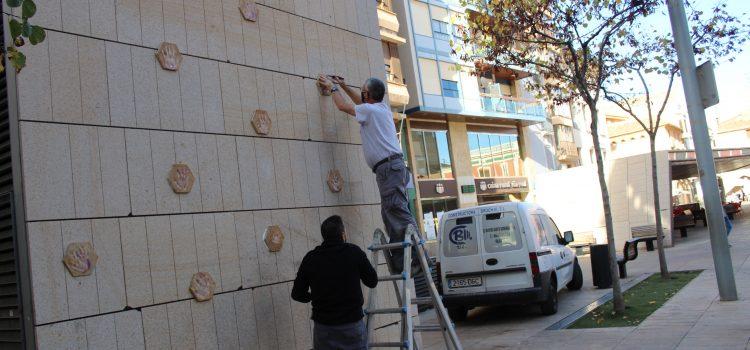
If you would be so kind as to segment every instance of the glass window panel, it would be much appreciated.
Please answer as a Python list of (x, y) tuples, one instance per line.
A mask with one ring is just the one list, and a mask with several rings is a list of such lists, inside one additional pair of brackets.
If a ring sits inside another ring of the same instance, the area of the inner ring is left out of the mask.
[(439, 157), (439, 161), (442, 175), (442, 178), (447, 179), (453, 179), (452, 164), (450, 154), (448, 141), (447, 132), (443, 131), (438, 131), (440, 132), (436, 132), (436, 137)]
[(458, 83), (457, 81), (447, 80), (443, 79), (442, 81), (441, 79), (441, 84), (443, 95), (443, 96), (447, 97), (451, 97), (458, 98), (459, 96), (459, 90)]
[(480, 177), (479, 173), (479, 169), (481, 165), (481, 158), (480, 151), (478, 134), (474, 133), (468, 133), (468, 137), (470, 153), (470, 159), (472, 167), (472, 172), (474, 177)]
[(440, 179), (442, 175), (441, 174), (441, 169), (439, 159), (436, 137), (435, 132), (423, 131), (426, 151), (426, 156), (428, 172), (428, 178), (433, 179)]
[(436, 237), (436, 227), (434, 219), (434, 208), (432, 200), (422, 200), (423, 222), (425, 233), (428, 238), (432, 237)]
[(480, 177), (491, 177), (489, 169), (491, 160), (491, 146), (490, 139), (488, 134), (479, 134), (479, 141), (481, 152), (480, 151), (481, 157), (481, 166)]
[(423, 131), (412, 131), (412, 139), (413, 149), (415, 161), (415, 168), (418, 178), (428, 177), (427, 161), (424, 146)]
[(536, 235), (536, 239), (540, 246), (544, 246), (548, 245), (547, 237), (542, 218), (538, 214), (534, 214), (529, 216), (533, 222), (533, 226), (535, 227)]
[(460, 218), (448, 220), (445, 225), (445, 229), (443, 233), (443, 239), (447, 240), (443, 245), (445, 255), (449, 257), (453, 257), (471, 255), (478, 253), (478, 247), (476, 233), (476, 223), (474, 222), (473, 217), (463, 217), (465, 218)]
[(522, 244), (519, 227), (514, 213), (509, 212), (489, 214), (484, 216), (483, 231), (484, 247), (486, 252), (493, 253), (516, 250), (522, 248)]

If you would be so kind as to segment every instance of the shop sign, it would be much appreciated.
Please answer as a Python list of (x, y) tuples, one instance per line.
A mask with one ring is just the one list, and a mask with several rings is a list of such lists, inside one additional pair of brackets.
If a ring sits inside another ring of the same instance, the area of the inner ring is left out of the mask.
[(528, 192), (528, 180), (524, 177), (501, 177), (499, 178), (485, 178), (475, 179), (475, 185), (477, 190), (477, 194), (481, 195), (488, 194), (496, 194), (511, 193)]
[(457, 184), (455, 180), (418, 180), (418, 188), (420, 192), (420, 197), (424, 199), (427, 198), (450, 197), (456, 197), (458, 194)]

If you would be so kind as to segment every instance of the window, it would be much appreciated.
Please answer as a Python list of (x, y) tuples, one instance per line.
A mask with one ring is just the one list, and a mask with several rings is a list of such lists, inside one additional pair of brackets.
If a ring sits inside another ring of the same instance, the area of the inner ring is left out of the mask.
[(457, 198), (449, 198), (447, 199), (429, 199), (421, 201), (422, 207), (422, 218), (427, 240), (435, 240), (437, 237), (437, 228), (442, 215), (447, 211), (453, 210), (458, 208)]
[(469, 132), (467, 135), (470, 153), (470, 159), (472, 166), (474, 177), (480, 178), (485, 177), (520, 176), (520, 151), (518, 145), (518, 136), (515, 134), (502, 134)]
[(445, 22), (433, 19), (432, 22), (432, 26), (433, 34), (436, 39), (449, 40), (451, 39), (451, 32), (449, 28), (449, 24)]
[(447, 131), (431, 131), (413, 130), (411, 134), (413, 149), (415, 160), (415, 170), (418, 179), (453, 179), (452, 164), (448, 142)]
[(539, 247), (549, 245), (546, 232), (541, 216), (542, 215), (534, 214), (529, 216), (530, 217), (536, 232), (536, 241), (539, 243)]
[(556, 225), (552, 219), (548, 216), (544, 214), (544, 225), (548, 240), (549, 244), (560, 244), (561, 240), (562, 240), (561, 235)]
[(476, 223), (473, 222), (473, 217), (466, 217), (448, 220), (445, 225), (443, 244), (444, 254), (449, 257), (456, 257), (477, 254), (478, 248), (476, 233)]
[(520, 233), (515, 214), (511, 212), (498, 213), (488, 214), (484, 216), (483, 230), (484, 248), (486, 252), (491, 253), (503, 252), (520, 249), (522, 247)]
[(447, 80), (443, 79), (441, 82), (442, 92), (443, 96), (448, 97), (452, 97), (457, 98), (459, 97), (459, 93), (458, 82), (456, 81)]

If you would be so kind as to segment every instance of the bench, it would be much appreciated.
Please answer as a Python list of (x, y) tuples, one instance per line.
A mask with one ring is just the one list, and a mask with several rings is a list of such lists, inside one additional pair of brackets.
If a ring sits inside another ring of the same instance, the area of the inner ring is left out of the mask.
[[(623, 250), (623, 254), (617, 256), (617, 261), (619, 272), (620, 278), (627, 278), (626, 263), (630, 261), (637, 259), (638, 255), (638, 251), (637, 247), (638, 243), (643, 242), (649, 242), (650, 238), (643, 237), (639, 238), (635, 238), (626, 241)], [(657, 237), (653, 237), (654, 240)]]
[(639, 226), (631, 227), (631, 232), (633, 239), (637, 238), (641, 241), (646, 243), (647, 251), (654, 251), (654, 242), (657, 238), (656, 227), (655, 225), (645, 225), (643, 226)]

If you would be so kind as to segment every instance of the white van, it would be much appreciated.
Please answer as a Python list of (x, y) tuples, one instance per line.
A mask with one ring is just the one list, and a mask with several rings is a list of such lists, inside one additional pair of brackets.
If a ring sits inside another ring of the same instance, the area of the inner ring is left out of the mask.
[(470, 308), (483, 305), (522, 304), (539, 304), (544, 315), (557, 313), (557, 292), (564, 286), (571, 290), (582, 288), (583, 276), (574, 251), (565, 246), (574, 240), (572, 232), (568, 231), (562, 237), (555, 223), (542, 208), (532, 203), (518, 202), (508, 202), (455, 210), (445, 213), (440, 220), (438, 235), (439, 251), (439, 266), (444, 302), (453, 321), (464, 320)]

